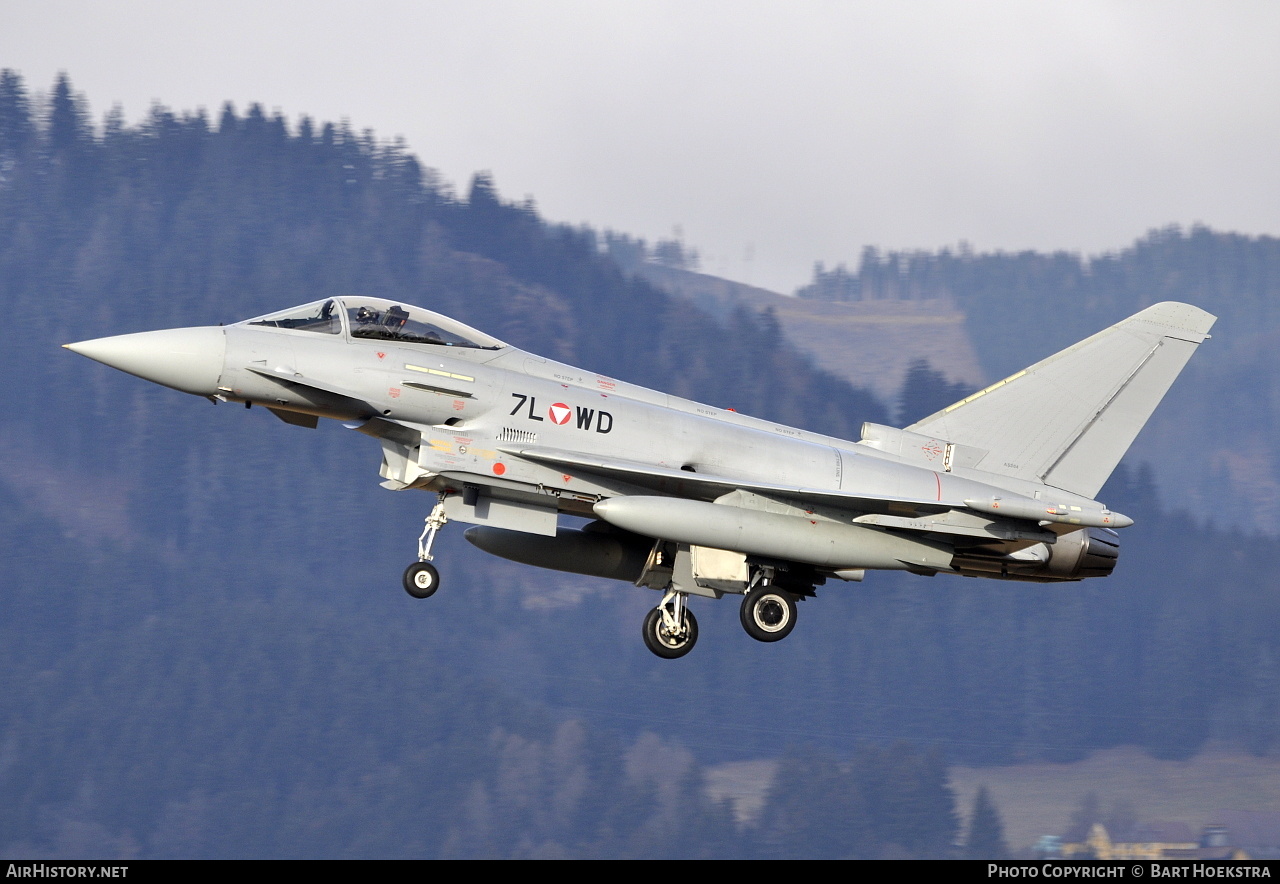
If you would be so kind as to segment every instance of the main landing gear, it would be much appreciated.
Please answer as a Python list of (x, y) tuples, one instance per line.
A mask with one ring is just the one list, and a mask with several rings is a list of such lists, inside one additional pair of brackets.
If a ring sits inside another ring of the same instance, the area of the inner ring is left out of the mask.
[[(778, 642), (792, 633), (797, 621), (797, 600), (803, 596), (813, 594), (813, 586), (803, 579), (792, 579), (791, 575), (778, 574), (772, 566), (753, 567), (752, 580), (747, 584), (740, 610), (741, 624), (748, 635), (761, 642)], [(673, 582), (667, 586), (661, 603), (646, 615), (642, 631), (645, 644), (655, 655), (667, 659), (681, 658), (692, 649), (698, 638), (698, 623), (687, 606), (688, 593), (677, 588)]]
[(646, 645), (655, 655), (667, 659), (679, 658), (690, 652), (697, 641), (698, 633), (697, 620), (686, 604), (688, 594), (671, 589), (666, 592), (661, 603), (646, 616), (643, 626), (643, 637)]
[(424, 531), (419, 539), (419, 561), (410, 565), (404, 572), (403, 585), (406, 592), (414, 598), (425, 599), (434, 594), (439, 587), (440, 579), (438, 571), (431, 563), (431, 550), (437, 533), (447, 522), (444, 505), (444, 495), (441, 494), (437, 503), (425, 521)]
[(740, 609), (741, 624), (748, 635), (761, 642), (775, 642), (787, 637), (794, 628), (797, 618), (797, 606), (793, 595), (770, 584), (760, 583), (746, 593)]

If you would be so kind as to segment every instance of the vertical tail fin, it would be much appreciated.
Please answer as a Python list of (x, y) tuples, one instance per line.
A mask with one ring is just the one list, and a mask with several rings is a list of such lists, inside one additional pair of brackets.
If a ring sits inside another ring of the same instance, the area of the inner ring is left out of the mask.
[(987, 451), (975, 465), (977, 469), (1036, 481), (1090, 497), (1096, 495), (1217, 318), (1193, 305), (1165, 301), (1152, 306), (1032, 366), (910, 426), (906, 429)]

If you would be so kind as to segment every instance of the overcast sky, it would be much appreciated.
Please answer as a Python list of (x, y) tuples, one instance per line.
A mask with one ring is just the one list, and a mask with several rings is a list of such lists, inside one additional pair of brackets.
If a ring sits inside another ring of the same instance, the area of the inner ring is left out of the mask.
[(475, 170), (491, 170), (504, 197), (533, 197), (547, 219), (617, 229), (654, 240), (680, 230), (711, 272), (789, 292), (809, 278), (814, 261), (855, 264), (862, 246), (932, 249), (968, 241), (975, 249), (1064, 249), (1100, 252), (1124, 247), (1152, 227), (1199, 222), (1251, 234), (1280, 234), (1280, 3), (1270, 2), (730, 2), (555, 2), (443, 2), (306, 0), (183, 2), (168, 0), (0, 0), (0, 65), (21, 72), (30, 88), (48, 92), (58, 71), (65, 70), (99, 119), (117, 102), (134, 121), (156, 100), (177, 111), (258, 102), (295, 120), (302, 114), (404, 138), (417, 156), (463, 191)]

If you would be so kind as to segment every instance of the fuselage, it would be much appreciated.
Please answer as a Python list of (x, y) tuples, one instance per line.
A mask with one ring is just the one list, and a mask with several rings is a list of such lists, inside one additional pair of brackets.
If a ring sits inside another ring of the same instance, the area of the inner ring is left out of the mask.
[[(954, 501), (1007, 494), (1012, 483), (1026, 496), (1038, 496), (1036, 484), (1001, 478), (1000, 486), (986, 482), (979, 471), (948, 470), (901, 462), (869, 446), (826, 436), (655, 391), (551, 360), (490, 339), (482, 347), (400, 340), (353, 335), (352, 323), (337, 321), (326, 331), (284, 328), (250, 320), (225, 327), (225, 361), (213, 394), (227, 399), (351, 422), (378, 417), (423, 428), (425, 443), (414, 459), (420, 471), (403, 484), (440, 489), (451, 481), (437, 476), (463, 473), (536, 488), (557, 497), (561, 511), (585, 513), (592, 501), (626, 491), (613, 482), (568, 473), (509, 454), (525, 445), (564, 450), (689, 472), (803, 488), (925, 500)], [(1056, 489), (1053, 500), (1099, 505)], [(342, 320), (349, 320), (354, 308), (333, 311)]]

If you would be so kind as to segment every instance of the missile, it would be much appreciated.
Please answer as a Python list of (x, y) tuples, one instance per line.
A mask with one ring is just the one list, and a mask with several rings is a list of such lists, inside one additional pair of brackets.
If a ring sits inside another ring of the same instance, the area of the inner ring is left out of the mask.
[(1128, 527), (1134, 523), (1132, 518), (1106, 509), (1086, 509), (1078, 505), (1054, 504), (1016, 495), (1007, 495), (976, 499), (966, 498), (963, 504), (977, 511), (1001, 517), (1035, 521), (1041, 524), (1050, 523), (1061, 523), (1089, 527), (1110, 528), (1114, 529)]
[(651, 541), (622, 534), (597, 523), (583, 530), (559, 528), (553, 537), (485, 526), (471, 527), (464, 532), (465, 538), (481, 550), (506, 559), (533, 566), (597, 577), (634, 582), (640, 578), (651, 548)]
[(873, 569), (950, 571), (953, 551), (949, 546), (922, 539), (892, 534), (873, 527), (752, 510), (733, 506), (667, 497), (631, 496), (607, 499), (596, 504), (594, 510), (601, 519), (627, 531), (671, 541), (805, 563), (842, 570)]

